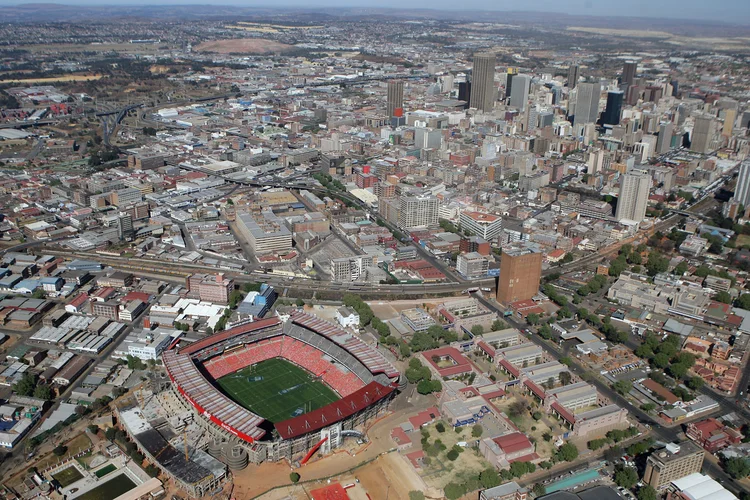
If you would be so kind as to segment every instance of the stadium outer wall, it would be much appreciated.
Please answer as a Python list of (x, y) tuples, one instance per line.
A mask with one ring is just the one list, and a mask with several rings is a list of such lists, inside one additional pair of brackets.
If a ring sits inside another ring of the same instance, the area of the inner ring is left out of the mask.
[[(319, 452), (325, 454), (342, 445), (344, 441), (344, 431), (363, 430), (367, 425), (387, 412), (397, 392), (398, 378), (391, 379), (388, 394), (350, 415), (322, 428), (288, 438), (280, 437), (275, 428), (268, 437), (258, 440), (249, 440), (242, 437), (234, 430), (223, 424), (209, 412), (202, 408), (186, 394), (177, 381), (169, 375), (172, 380), (171, 389), (181, 402), (192, 411), (199, 426), (205, 429), (212, 441), (203, 448), (213, 456), (225, 462), (233, 469), (243, 468), (242, 461), (233, 463), (226, 453), (218, 453), (218, 449), (225, 450), (240, 448), (246, 450), (249, 462), (258, 464), (267, 461), (278, 461), (285, 459), (292, 464), (299, 461), (309, 452), (325, 440), (320, 446)], [(241, 343), (251, 345), (254, 341), (249, 337)], [(242, 331), (237, 337), (246, 337), (248, 332)], [(225, 339), (233, 337), (225, 335)], [(339, 329), (337, 333), (344, 332)]]

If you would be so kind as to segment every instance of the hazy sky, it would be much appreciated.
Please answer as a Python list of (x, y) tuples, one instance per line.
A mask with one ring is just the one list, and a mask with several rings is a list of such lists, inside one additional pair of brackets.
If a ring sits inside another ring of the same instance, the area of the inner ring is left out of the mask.
[[(397, 0), (156, 0), (149, 2), (142, 0), (38, 0), (38, 3), (47, 2), (52, 3), (102, 6), (107, 4), (126, 5), (170, 5), (201, 4), (255, 6), (278, 6), (293, 7), (338, 6), (416, 8), (426, 8), (450, 10), (463, 10), (467, 9), (490, 10), (561, 12), (581, 15), (651, 17), (721, 20), (737, 24), (750, 24), (750, 0), (553, 0), (461, 0), (411, 0), (406, 2)], [(0, 0), (0, 5), (15, 5), (33, 2), (14, 0)], [(0, 23), (3, 15), (0, 11)]]

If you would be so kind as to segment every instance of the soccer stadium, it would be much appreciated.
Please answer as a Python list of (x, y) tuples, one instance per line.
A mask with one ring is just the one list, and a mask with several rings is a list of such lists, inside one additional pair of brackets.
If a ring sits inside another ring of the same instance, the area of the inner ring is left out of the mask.
[(243, 468), (250, 461), (256, 463), (285, 459), (303, 464), (318, 450), (325, 453), (341, 445), (346, 437), (363, 437), (361, 429), (370, 421), (385, 412), (399, 388), (399, 372), (376, 350), (351, 333), (309, 314), (296, 312), (285, 323), (277, 318), (270, 318), (239, 326), (185, 346), (164, 351), (162, 358), (174, 391), (194, 409), (199, 423), (214, 437), (208, 446), (208, 453), (224, 461), (233, 469)]

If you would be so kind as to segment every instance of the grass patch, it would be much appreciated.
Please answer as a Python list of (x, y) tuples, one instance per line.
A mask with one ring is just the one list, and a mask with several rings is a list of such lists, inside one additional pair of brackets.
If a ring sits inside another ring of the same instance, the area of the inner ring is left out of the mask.
[(79, 470), (75, 466), (71, 466), (58, 472), (52, 476), (63, 488), (68, 486), (83, 478), (83, 476)]
[(110, 464), (94, 472), (97, 478), (100, 478), (118, 469), (117, 468), (114, 464)]
[[(280, 358), (274, 358), (253, 365), (221, 378), (217, 381), (222, 390), (233, 399), (249, 410), (273, 423), (283, 421), (303, 413), (323, 407), (340, 399), (334, 391), (307, 371), (290, 362)], [(332, 364), (331, 369), (336, 369)]]
[(127, 492), (136, 487), (136, 485), (126, 474), (121, 474), (78, 497), (77, 500), (110, 500), (119, 496)]

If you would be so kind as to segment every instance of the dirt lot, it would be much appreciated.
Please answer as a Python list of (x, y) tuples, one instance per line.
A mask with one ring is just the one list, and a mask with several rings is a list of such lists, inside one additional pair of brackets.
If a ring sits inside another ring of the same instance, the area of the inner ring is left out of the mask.
[(462, 432), (458, 433), (448, 424), (444, 433), (439, 433), (436, 428), (436, 423), (426, 427), (429, 432), (429, 443), (433, 443), (437, 438), (445, 445), (446, 449), (435, 457), (431, 457), (430, 464), (424, 467), (420, 473), (425, 482), (431, 487), (441, 489), (451, 482), (462, 482), (471, 477), (478, 476), (481, 471), (491, 466), (479, 452), (477, 448), (464, 448), (457, 459), (453, 461), (449, 460), (446, 455), (458, 442), (468, 442), (476, 439), (471, 436), (471, 427), (460, 428)]
[(0, 84), (14, 83), (23, 84), (38, 84), (43, 83), (64, 82), (87, 81), (99, 80), (104, 76), (99, 74), (87, 75), (79, 75), (69, 74), (54, 77), (42, 78), (18, 79), (0, 80)]
[(216, 40), (202, 43), (195, 48), (198, 52), (210, 52), (223, 54), (238, 53), (243, 53), (264, 54), (287, 51), (293, 48), (293, 46), (266, 39), (249, 38), (249, 39)]

